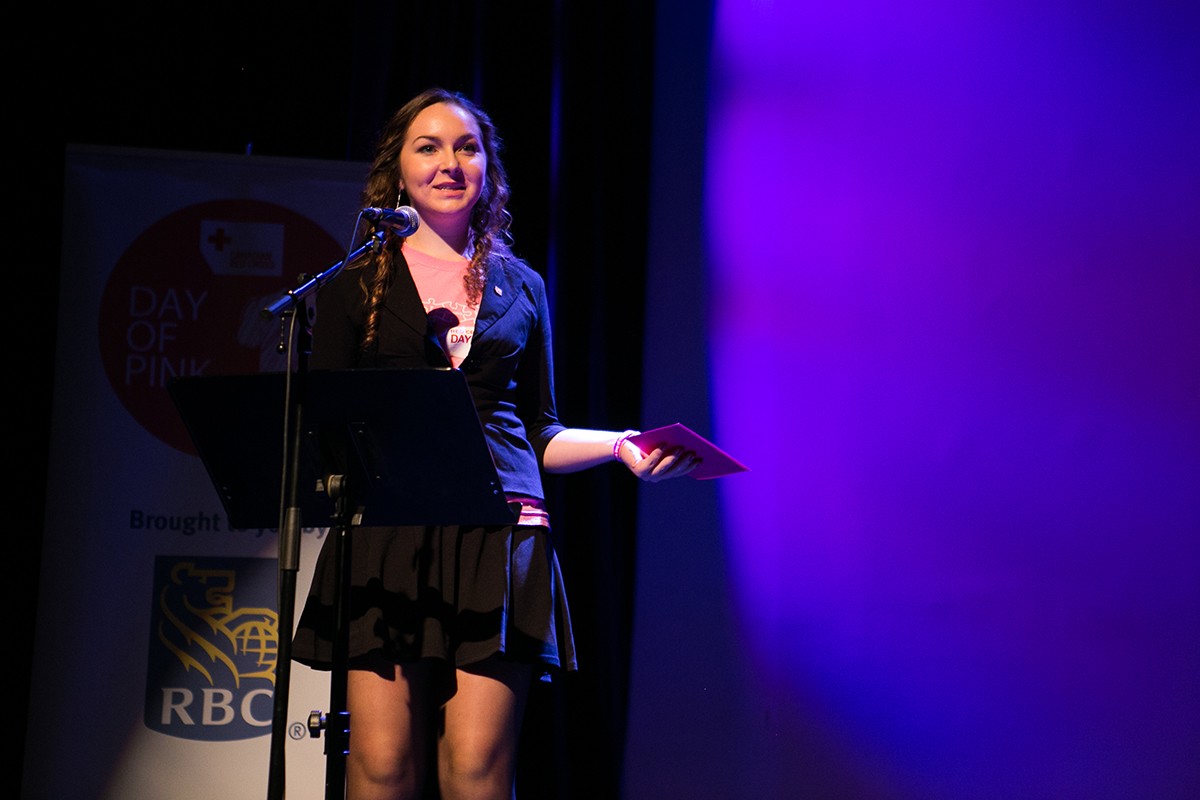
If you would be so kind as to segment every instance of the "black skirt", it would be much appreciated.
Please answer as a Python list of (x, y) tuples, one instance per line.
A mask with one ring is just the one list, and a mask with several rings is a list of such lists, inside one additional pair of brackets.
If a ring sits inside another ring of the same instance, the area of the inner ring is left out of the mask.
[[(348, 661), (376, 653), (395, 663), (437, 658), (454, 667), (464, 667), (496, 656), (541, 667), (538, 676), (547, 679), (556, 671), (577, 669), (571, 624), (561, 570), (548, 531), (540, 526), (352, 528), (348, 636)], [(335, 636), (336, 536), (332, 529), (319, 554), (312, 583), (293, 640), (293, 659), (314, 669), (331, 670)]]

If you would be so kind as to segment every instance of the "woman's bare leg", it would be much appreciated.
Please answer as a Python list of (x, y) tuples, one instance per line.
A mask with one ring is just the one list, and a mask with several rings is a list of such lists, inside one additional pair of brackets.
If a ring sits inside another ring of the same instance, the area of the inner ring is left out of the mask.
[(382, 659), (377, 659), (368, 664), (357, 662), (347, 675), (347, 707), (350, 717), (350, 742), (346, 765), (346, 800), (415, 800), (420, 797), (426, 774), (426, 764), (432, 739), (430, 696), (431, 664), (426, 662), (399, 665)]
[(516, 762), (521, 722), (532, 676), (531, 665), (492, 660), (457, 671), (457, 691), (444, 708), (444, 725), (440, 736), (438, 757), (440, 785), (443, 800), (509, 800), (513, 797)]

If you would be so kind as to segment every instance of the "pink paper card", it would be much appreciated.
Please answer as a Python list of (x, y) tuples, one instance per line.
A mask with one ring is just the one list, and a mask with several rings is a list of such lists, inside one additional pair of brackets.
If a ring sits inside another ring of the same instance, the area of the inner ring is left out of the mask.
[(702, 462), (688, 476), (700, 480), (712, 479), (739, 472), (748, 471), (748, 467), (738, 461), (711, 442), (680, 423), (645, 431), (628, 439), (646, 454), (659, 447), (667, 448), (682, 447), (696, 453)]

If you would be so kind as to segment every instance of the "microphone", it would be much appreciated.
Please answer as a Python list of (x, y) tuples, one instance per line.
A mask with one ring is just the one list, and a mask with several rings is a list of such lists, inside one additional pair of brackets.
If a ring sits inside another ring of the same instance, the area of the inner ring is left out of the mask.
[(364, 208), (361, 213), (363, 217), (380, 227), (390, 228), (397, 236), (408, 237), (419, 228), (419, 217), (415, 209), (409, 206), (401, 206), (394, 209), (370, 207)]

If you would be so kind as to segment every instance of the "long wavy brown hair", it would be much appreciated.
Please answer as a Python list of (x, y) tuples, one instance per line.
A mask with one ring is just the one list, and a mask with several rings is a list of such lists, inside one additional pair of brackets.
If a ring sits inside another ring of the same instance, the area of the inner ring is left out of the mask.
[[(464, 280), (468, 298), (474, 303), (479, 303), (487, 278), (489, 256), (496, 252), (507, 252), (510, 241), (509, 228), (512, 219), (506, 207), (510, 195), (506, 173), (500, 158), (501, 140), (489, 116), (477, 105), (462, 94), (439, 88), (431, 88), (416, 96), (396, 111), (381, 131), (377, 141), (376, 152), (362, 195), (362, 204), (366, 207), (388, 207), (396, 202), (399, 182), (399, 156), (413, 121), (422, 110), (439, 102), (459, 107), (472, 115), (480, 128), (487, 164), (484, 188), (472, 211), (469, 226), (473, 250)], [(393, 281), (399, 258), (399, 249), (403, 240), (389, 235), (385, 247), (372, 257), (374, 269), (364, 269), (359, 280), (365, 294), (367, 311), (362, 347), (368, 349), (376, 340), (382, 303)]]

